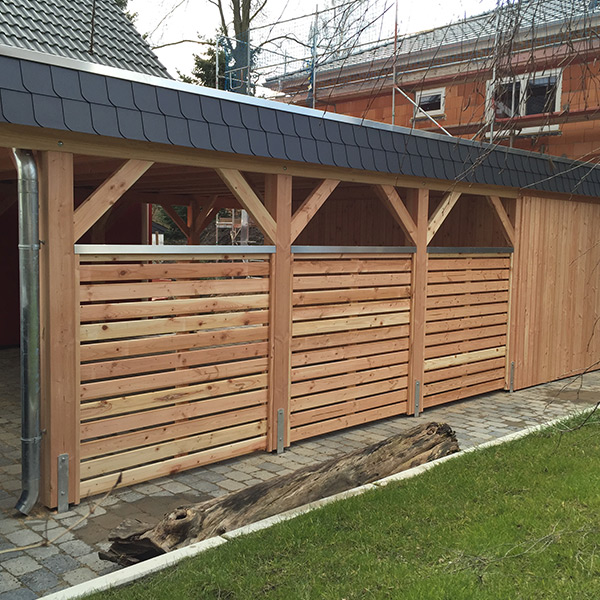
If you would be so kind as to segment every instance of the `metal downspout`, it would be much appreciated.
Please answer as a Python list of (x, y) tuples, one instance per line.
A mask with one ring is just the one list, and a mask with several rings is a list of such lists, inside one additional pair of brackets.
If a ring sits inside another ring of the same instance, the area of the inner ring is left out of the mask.
[(39, 494), (40, 478), (40, 339), (39, 230), (38, 180), (36, 163), (32, 152), (28, 150), (13, 149), (18, 173), (19, 253), (20, 298), (21, 382), (22, 432), (22, 492), (15, 508), (24, 514), (28, 514), (37, 501)]

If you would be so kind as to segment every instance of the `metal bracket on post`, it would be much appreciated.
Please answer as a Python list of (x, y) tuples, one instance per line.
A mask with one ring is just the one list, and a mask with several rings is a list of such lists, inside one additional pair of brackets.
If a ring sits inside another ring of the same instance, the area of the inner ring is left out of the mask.
[(63, 513), (68, 511), (69, 507), (69, 455), (66, 453), (58, 456), (58, 479), (57, 484), (58, 500), (57, 509), (58, 513)]
[(420, 382), (416, 380), (415, 385), (415, 392), (414, 413), (414, 417), (418, 417), (420, 413)]
[(284, 451), (284, 429), (285, 425), (284, 414), (284, 409), (278, 409), (277, 414), (277, 454), (282, 454)]
[(514, 377), (515, 363), (511, 361), (510, 368), (510, 373), (509, 388), (509, 392), (512, 393), (514, 392)]

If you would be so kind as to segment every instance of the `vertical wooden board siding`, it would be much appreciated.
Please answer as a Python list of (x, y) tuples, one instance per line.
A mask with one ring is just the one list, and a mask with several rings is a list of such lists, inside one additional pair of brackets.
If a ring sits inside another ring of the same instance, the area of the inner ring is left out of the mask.
[(517, 250), (514, 258), (516, 274), (511, 308), (514, 325), (511, 331), (515, 369), (515, 389), (520, 389), (598, 368), (600, 359), (600, 245), (597, 240), (600, 227), (600, 204), (528, 196), (520, 199), (519, 219), (516, 224), (518, 233)]
[(294, 256), (293, 267), (294, 281), (291, 404), (291, 440), (297, 440), (406, 412), (410, 302), (407, 290), (411, 284), (411, 260), (407, 256), (375, 255), (309, 255), (299, 254)]
[[(169, 257), (166, 261), (148, 256), (126, 264), (82, 258), (81, 299), (81, 378), (80, 388), (81, 424), (81, 494), (88, 495), (103, 490), (119, 471), (123, 471), (123, 481), (137, 481), (188, 468), (237, 455), (243, 452), (266, 448), (269, 356), (269, 305), (270, 257), (240, 258), (234, 256), (204, 257), (203, 261)], [(150, 289), (150, 295), (127, 293), (128, 286), (133, 290)], [(116, 285), (125, 293), (112, 294)], [(103, 302), (111, 296), (110, 310)], [(198, 286), (185, 283), (201, 282)]]
[[(437, 283), (428, 286), (429, 300), (435, 297), (436, 303), (428, 303), (426, 312), (425, 363), (426, 377), (423, 392), (425, 408), (504, 387), (506, 343), (508, 332), (508, 295), (505, 291), (503, 296), (478, 289), (480, 282), (496, 282), (498, 290), (508, 290), (510, 277), (511, 257), (507, 254), (490, 258), (485, 255), (457, 255), (452, 257), (430, 254), (428, 264), (428, 281)], [(451, 298), (451, 302), (443, 302), (444, 298)], [(447, 291), (444, 297), (444, 287)]]

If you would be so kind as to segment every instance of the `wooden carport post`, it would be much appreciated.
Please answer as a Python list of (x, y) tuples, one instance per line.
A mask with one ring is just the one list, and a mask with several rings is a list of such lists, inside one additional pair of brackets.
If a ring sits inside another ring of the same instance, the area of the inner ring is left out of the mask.
[(429, 190), (425, 189), (413, 190), (408, 193), (408, 202), (416, 218), (416, 229), (415, 242), (416, 250), (413, 260), (412, 287), (411, 318), (409, 356), (408, 392), (407, 413), (417, 416), (422, 411), (425, 350), (425, 327), (426, 317), (427, 283), (428, 255), (427, 257), (428, 230)]
[(78, 264), (74, 251), (74, 210), (73, 156), (67, 153), (42, 152), (39, 161), (40, 213), (40, 237), (42, 242), (40, 255), (41, 313), (41, 377), (42, 384), (41, 413), (42, 443), (40, 500), (49, 508), (58, 507), (58, 460), (61, 455), (68, 455), (69, 471), (68, 502), (80, 503), (79, 451), (80, 432), (79, 411), (79, 373)]
[[(287, 175), (266, 175), (265, 184), (265, 202), (267, 209), (277, 224), (275, 244), (276, 248), (271, 271), (270, 302), (271, 309), (270, 320), (270, 348), (271, 358), (270, 363), (269, 394), (270, 403), (268, 437), (268, 450), (273, 450), (290, 445), (290, 429), (291, 361), (293, 271), (291, 247), (292, 197), (292, 177)], [(283, 410), (283, 431), (279, 433), (283, 438), (278, 445), (278, 415), (279, 410)]]

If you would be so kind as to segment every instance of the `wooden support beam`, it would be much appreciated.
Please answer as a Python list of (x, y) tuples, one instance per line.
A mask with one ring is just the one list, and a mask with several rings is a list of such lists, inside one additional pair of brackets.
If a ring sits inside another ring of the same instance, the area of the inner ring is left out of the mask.
[(40, 201), (40, 237), (43, 242), (40, 253), (41, 305), (41, 345), (42, 381), (41, 423), (44, 434), (42, 438), (41, 477), (41, 501), (50, 508), (57, 507), (58, 457), (64, 454), (69, 455), (69, 502), (78, 503), (80, 498), (79, 487), (80, 444), (79, 391), (79, 307), (78, 262), (74, 252), (74, 236), (73, 213), (74, 200), (72, 155), (58, 152), (43, 152), (39, 161)]
[(429, 244), (439, 229), (462, 194), (461, 192), (455, 191), (446, 193), (441, 202), (432, 215), (427, 228), (427, 244)]
[(499, 197), (497, 196), (485, 196), (499, 222), (503, 230), (503, 233), (507, 242), (514, 247), (515, 241), (515, 229)]
[[(428, 254), (427, 256), (429, 194), (428, 190), (409, 190), (409, 200), (416, 208), (416, 252), (413, 256), (410, 341), (407, 414), (415, 414), (423, 410), (423, 396), (425, 345), (425, 333), (427, 286)], [(416, 408), (417, 400), (419, 405), (418, 412)]]
[(198, 199), (192, 205), (192, 220), (190, 232), (191, 240), (191, 244), (199, 244), (200, 237), (210, 219), (213, 217), (216, 210), (216, 203), (219, 196), (214, 196), (207, 201)]
[(233, 169), (216, 168), (216, 172), (221, 178), (235, 197), (253, 218), (269, 242), (276, 243), (277, 235), (276, 231), (277, 227), (276, 222), (247, 182), (241, 172)]
[(277, 449), (277, 434), (278, 412), (281, 408), (284, 413), (284, 446), (290, 446), (290, 427), (289, 422), (290, 406), (292, 312), (293, 271), (291, 247), (292, 199), (292, 177), (287, 175), (266, 175), (265, 199), (267, 208), (277, 223), (275, 244), (277, 253), (271, 256), (272, 264), (270, 286), (271, 319), (270, 326), (269, 414), (268, 441), (268, 450)]
[(168, 204), (164, 205), (161, 204), (162, 207), (175, 224), (188, 239), (189, 242), (190, 234), (190, 229), (183, 219), (179, 215), (175, 210), (174, 207)]
[(134, 160), (129, 160), (104, 182), (75, 210), (74, 219), (74, 236), (75, 242), (92, 227), (121, 197), (154, 163), (148, 161)]
[(416, 244), (417, 234), (417, 228), (414, 221), (395, 188), (389, 185), (375, 185), (374, 188), (379, 198), (413, 244)]
[(316, 188), (312, 191), (299, 208), (297, 209), (292, 218), (291, 229), (291, 242), (293, 243), (297, 238), (340, 182), (338, 180), (326, 179), (318, 184)]

